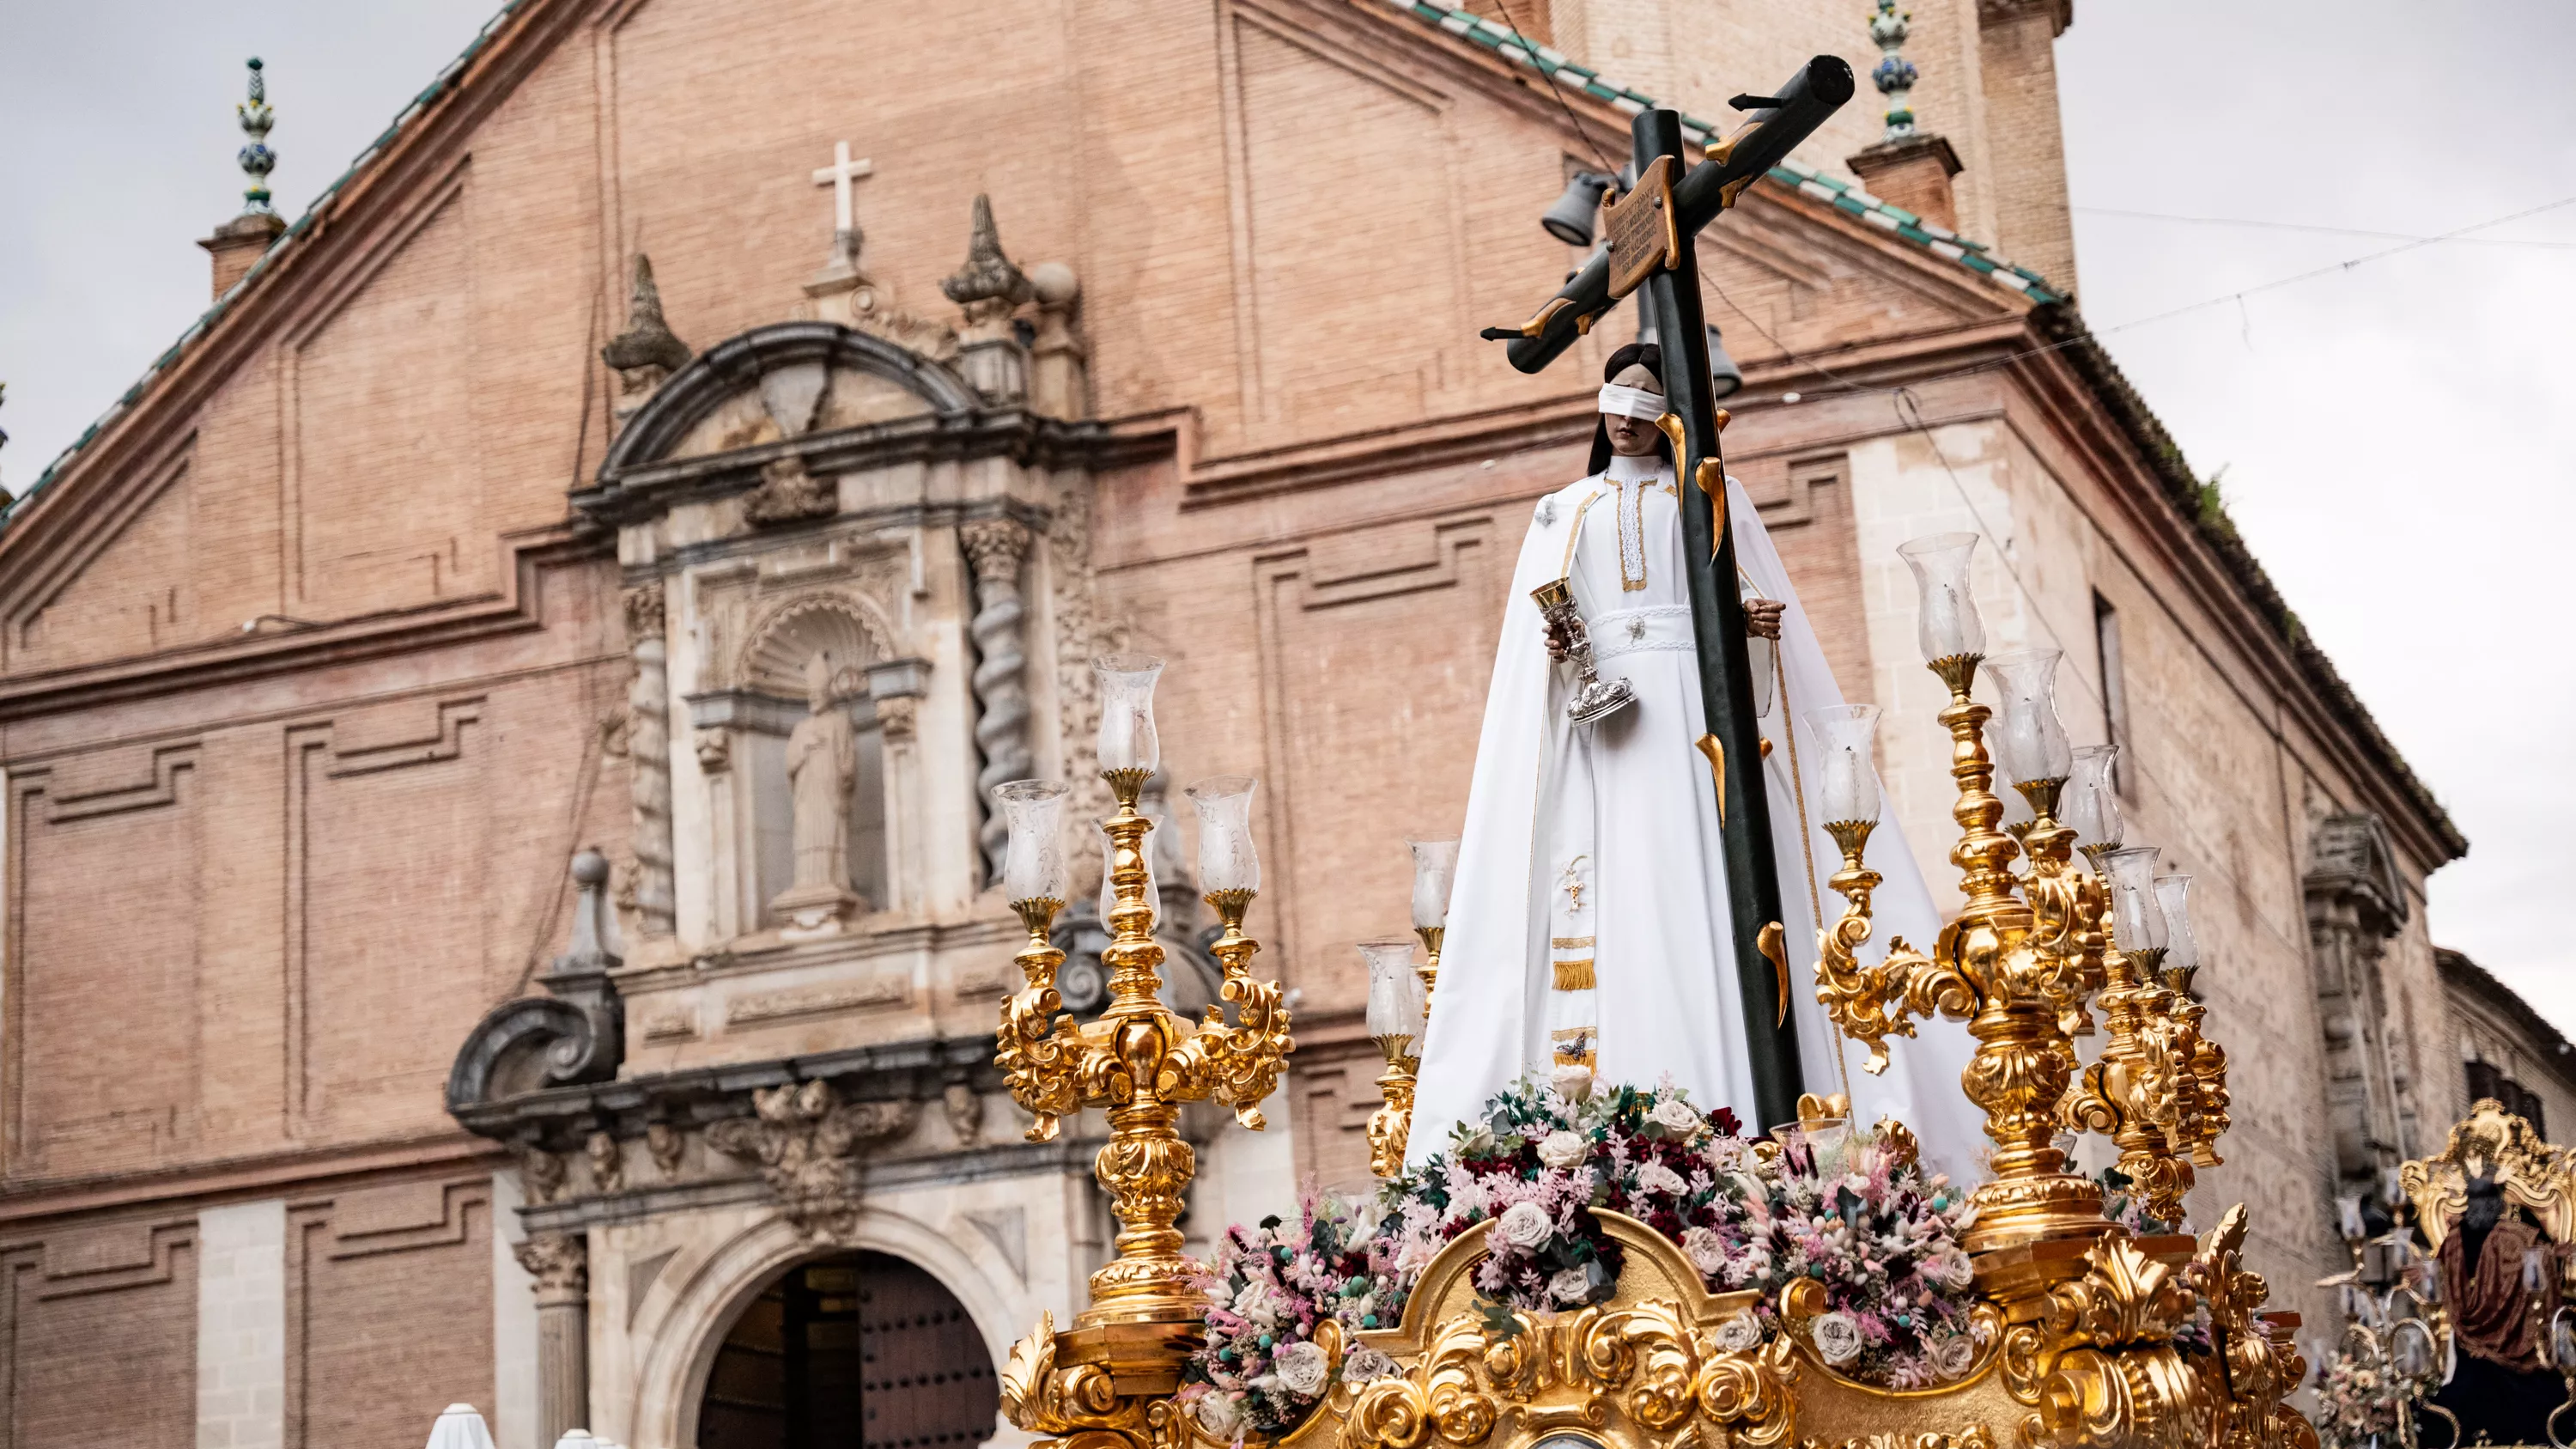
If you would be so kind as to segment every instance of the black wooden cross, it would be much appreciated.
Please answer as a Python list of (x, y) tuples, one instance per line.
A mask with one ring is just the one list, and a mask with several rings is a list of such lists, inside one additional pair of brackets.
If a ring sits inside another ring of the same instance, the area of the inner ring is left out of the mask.
[(1486, 329), (1487, 339), (1508, 340), (1511, 364), (1527, 374), (1541, 371), (1633, 288), (1660, 344), (1666, 407), (1679, 424), (1674, 461), (1682, 481), (1684, 545), (1705, 715), (1722, 755), (1717, 777), (1738, 985), (1747, 1020), (1746, 1052), (1756, 1091), (1757, 1128), (1793, 1121), (1803, 1086), (1795, 1031), (1787, 1022), (1786, 944), (1780, 941), (1781, 889), (1771, 850), (1772, 832), (1732, 534), (1723, 527), (1722, 415), (1713, 407), (1695, 235), (1724, 211), (1744, 187), (1768, 172), (1854, 93), (1853, 73), (1837, 56), (1817, 56), (1773, 96), (1735, 98), (1753, 113), (1734, 135), (1712, 141), (1702, 162), (1675, 179), (1684, 159), (1680, 116), (1667, 108), (1644, 111), (1632, 121), (1637, 186), (1607, 209), (1609, 244), (1521, 329)]

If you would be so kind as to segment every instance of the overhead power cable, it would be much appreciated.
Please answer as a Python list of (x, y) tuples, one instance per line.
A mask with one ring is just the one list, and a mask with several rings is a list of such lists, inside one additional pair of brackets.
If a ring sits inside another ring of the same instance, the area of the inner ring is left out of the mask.
[(2092, 206), (2069, 206), (2072, 213), (2187, 224), (2273, 230), (2415, 242), (2446, 242), (2467, 245), (2518, 247), (2551, 250), (2576, 250), (2576, 241), (2512, 238), (2490, 238), (2454, 234), (2430, 238), (2418, 234), (2256, 219), (2194, 216)]

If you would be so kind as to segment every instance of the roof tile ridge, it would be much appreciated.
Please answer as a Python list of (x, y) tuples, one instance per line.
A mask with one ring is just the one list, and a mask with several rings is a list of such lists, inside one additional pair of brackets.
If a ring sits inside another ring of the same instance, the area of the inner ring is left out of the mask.
[[(1792, 161), (1784, 161), (1769, 173), (1769, 180), (1841, 209), (2038, 302), (2064, 301), (2067, 295), (2036, 271), (1993, 256), (1990, 247), (1869, 194), (1859, 183)], [(1655, 98), (1617, 82), (1524, 35), (1511, 25), (1435, 0), (1381, 0), (1392, 9), (1490, 49), (1548, 77), (1572, 76), (1584, 93), (1632, 116), (1657, 105)], [(1702, 146), (1723, 134), (1719, 126), (1685, 113), (1681, 118), (1686, 140)]]

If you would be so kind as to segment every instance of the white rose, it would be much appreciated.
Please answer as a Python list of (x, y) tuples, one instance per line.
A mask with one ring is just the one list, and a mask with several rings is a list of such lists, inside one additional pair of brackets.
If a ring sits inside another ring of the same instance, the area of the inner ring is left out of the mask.
[(1359, 1346), (1346, 1351), (1342, 1366), (1342, 1377), (1349, 1383), (1363, 1383), (1394, 1376), (1401, 1371), (1400, 1366), (1392, 1357), (1374, 1348)]
[(1550, 1277), (1547, 1285), (1550, 1296), (1563, 1304), (1580, 1304), (1589, 1295), (1591, 1284), (1587, 1273), (1580, 1267), (1562, 1269)]
[(1245, 1284), (1237, 1294), (1233, 1312), (1258, 1328), (1267, 1329), (1276, 1327), (1284, 1296), (1265, 1282), (1256, 1280)]
[(1941, 1285), (1954, 1290), (1967, 1288), (1973, 1280), (1974, 1266), (1967, 1254), (1953, 1246), (1934, 1256), (1925, 1266), (1925, 1275)]
[(1321, 1394), (1329, 1378), (1330, 1366), (1325, 1351), (1321, 1345), (1307, 1339), (1282, 1346), (1273, 1357), (1272, 1369), (1284, 1388), (1300, 1396), (1310, 1397)]
[(1750, 1352), (1762, 1342), (1763, 1332), (1760, 1324), (1749, 1311), (1740, 1311), (1719, 1326), (1713, 1335), (1715, 1345), (1720, 1352), (1733, 1354)]
[(1941, 1379), (1950, 1380), (1965, 1377), (1976, 1359), (1976, 1344), (1967, 1334), (1958, 1334), (1945, 1339), (1932, 1350), (1933, 1366)]
[(1841, 1365), (1857, 1357), (1865, 1346), (1858, 1324), (1848, 1314), (1838, 1311), (1830, 1311), (1816, 1316), (1810, 1323), (1810, 1337), (1820, 1357), (1829, 1365)]
[(1394, 1265), (1399, 1276), (1417, 1273), (1428, 1264), (1436, 1254), (1438, 1245), (1426, 1239), (1410, 1238), (1399, 1251)]
[(1569, 1102), (1584, 1101), (1590, 1094), (1594, 1078), (1591, 1069), (1577, 1065), (1556, 1066), (1551, 1075), (1551, 1086), (1555, 1092)]
[(1460, 1155), (1464, 1157), (1475, 1157), (1490, 1154), (1497, 1145), (1495, 1136), (1489, 1124), (1480, 1123), (1459, 1144)]
[(1723, 1239), (1713, 1230), (1704, 1226), (1694, 1226), (1685, 1231), (1682, 1238), (1683, 1249), (1694, 1265), (1704, 1276), (1717, 1274), (1725, 1265), (1727, 1254)]
[(1241, 1424), (1243, 1413), (1235, 1394), (1216, 1389), (1200, 1397), (1194, 1405), (1194, 1414), (1201, 1429), (1211, 1437), (1221, 1440), (1232, 1440)]
[(1548, 1167), (1560, 1169), (1571, 1169), (1583, 1163), (1589, 1152), (1589, 1143), (1582, 1135), (1570, 1130), (1561, 1129), (1550, 1133), (1541, 1141), (1537, 1149), (1540, 1160)]
[(1544, 1209), (1534, 1202), (1522, 1201), (1511, 1205), (1499, 1218), (1493, 1232), (1509, 1246), (1523, 1250), (1534, 1250), (1548, 1242), (1555, 1232), (1554, 1222)]
[(1660, 1162), (1648, 1162), (1639, 1171), (1637, 1180), (1639, 1189), (1648, 1194), (1677, 1195), (1688, 1191), (1688, 1181)]
[(1686, 1140), (1697, 1133), (1705, 1123), (1699, 1112), (1679, 1097), (1667, 1097), (1658, 1102), (1649, 1115), (1649, 1122), (1671, 1136)]

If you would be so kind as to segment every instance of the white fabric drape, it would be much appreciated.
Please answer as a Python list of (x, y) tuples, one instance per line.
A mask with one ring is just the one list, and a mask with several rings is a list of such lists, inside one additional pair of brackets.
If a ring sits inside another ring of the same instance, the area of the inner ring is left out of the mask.
[[(1667, 1074), (1704, 1107), (1732, 1106), (1751, 1128), (1752, 1095), (1714, 795), (1696, 741), (1705, 732), (1682, 566), (1678, 486), (1656, 459), (1615, 459), (1611, 469), (1541, 499), (1514, 571), (1479, 743), (1433, 1011), (1427, 1026), (1408, 1156), (1417, 1163), (1447, 1145), (1452, 1129), (1524, 1073), (1545, 1076), (1570, 1012), (1595, 1018), (1600, 1077), (1650, 1086)], [(1838, 1091), (1837, 1040), (1813, 995), (1814, 927), (1796, 791), (1815, 788), (1816, 755), (1799, 735), (1802, 782), (1790, 776), (1786, 720), (1843, 701), (1806, 617), (1746, 494), (1729, 480), (1739, 565), (1760, 593), (1786, 603), (1780, 666), (1787, 680), (1763, 726), (1776, 745), (1766, 769), (1792, 971), (1792, 994), (1808, 1091)], [(1958, 1026), (1935, 1022), (1920, 1041), (1898, 1043), (1886, 1078), (1868, 1079), (1850, 1054), (1855, 1116), (1897, 1115), (1914, 1128), (1933, 1164), (1957, 1172), (1977, 1161), (1979, 1116), (1960, 1097), (1956, 1076), (1973, 1046)], [(1573, 670), (1549, 660), (1534, 588), (1570, 576), (1604, 676), (1629, 679), (1639, 704), (1588, 731), (1564, 717)], [(1879, 944), (1896, 934), (1928, 948), (1939, 920), (1894, 821), (1881, 826), (1869, 859), (1888, 879), (1876, 896)], [(1562, 940), (1594, 936), (1597, 988), (1575, 1003), (1553, 989)], [(1809, 810), (1814, 882), (1830, 917), (1840, 903), (1822, 885), (1839, 861)], [(1592, 930), (1568, 939), (1568, 863), (1579, 854)]]
[[(1786, 941), (1806, 947), (1790, 954), (1795, 1018), (1806, 1090), (1822, 1095), (1849, 1087), (1854, 1120), (1866, 1124), (1891, 1115), (1916, 1132), (1929, 1170), (1970, 1177), (1987, 1149), (1982, 1114), (1966, 1099), (1959, 1080), (1976, 1047), (1964, 1024), (1941, 1019), (1920, 1023), (1913, 1039), (1890, 1038), (1890, 1064), (1880, 1077), (1865, 1073), (1866, 1051), (1836, 1033), (1814, 993), (1819, 926), (1812, 909), (1819, 904), (1827, 922), (1838, 917), (1845, 902), (1826, 884), (1841, 862), (1816, 808), (1822, 747), (1805, 725), (1806, 714), (1849, 702), (1841, 691), (1779, 555), (1742, 484), (1729, 478), (1728, 495), (1738, 566), (1759, 595), (1784, 603), (1778, 665), (1785, 679), (1760, 727), (1773, 746), (1765, 764)], [(1885, 817), (1869, 841), (1866, 863), (1886, 878), (1873, 894), (1873, 932), (1863, 959), (1880, 961), (1893, 938), (1926, 952), (1934, 948), (1942, 922), (1898, 821)], [(1921, 727), (1922, 721), (1888, 721), (1881, 728)]]

